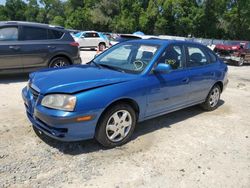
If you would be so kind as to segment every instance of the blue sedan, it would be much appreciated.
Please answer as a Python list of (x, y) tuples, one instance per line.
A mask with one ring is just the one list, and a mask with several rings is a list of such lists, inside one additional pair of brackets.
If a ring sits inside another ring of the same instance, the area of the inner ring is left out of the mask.
[(129, 141), (137, 123), (148, 119), (191, 106), (199, 104), (206, 110), (213, 110), (217, 108), (221, 93), (225, 88), (228, 82), (227, 76), (228, 68), (211, 50), (201, 44), (179, 41), (155, 40), (135, 40), (118, 44), (100, 54), (93, 60), (86, 65), (82, 65), (51, 69), (44, 70), (30, 74), (30, 78), (27, 86), (22, 90), (22, 94), (28, 117), (36, 131), (43, 133), (53, 138), (64, 141), (74, 141), (94, 138), (101, 144), (106, 147), (115, 147), (123, 144)]

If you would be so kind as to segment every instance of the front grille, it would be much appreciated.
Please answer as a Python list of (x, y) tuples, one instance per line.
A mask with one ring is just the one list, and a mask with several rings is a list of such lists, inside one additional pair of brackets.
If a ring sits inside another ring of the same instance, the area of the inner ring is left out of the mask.
[(40, 93), (31, 87), (29, 87), (29, 88), (34, 100), (36, 101), (39, 95), (39, 94)]

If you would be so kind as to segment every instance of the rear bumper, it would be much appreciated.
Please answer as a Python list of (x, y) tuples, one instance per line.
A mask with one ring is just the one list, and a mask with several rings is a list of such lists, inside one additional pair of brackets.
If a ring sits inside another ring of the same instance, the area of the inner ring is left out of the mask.
[[(96, 125), (100, 114), (102, 110), (97, 110), (89, 112), (85, 112), (81, 113), (77, 112), (72, 112), (70, 113), (46, 108), (36, 104), (33, 99), (26, 87), (22, 91), (22, 95), (24, 102), (27, 116), (30, 121), (34, 127), (51, 138), (62, 141), (74, 141), (85, 140), (94, 138)], [(77, 117), (78, 118), (87, 115), (92, 115), (94, 119), (87, 121), (80, 121), (82, 122), (77, 121)], [(39, 98), (36, 100), (39, 101)]]

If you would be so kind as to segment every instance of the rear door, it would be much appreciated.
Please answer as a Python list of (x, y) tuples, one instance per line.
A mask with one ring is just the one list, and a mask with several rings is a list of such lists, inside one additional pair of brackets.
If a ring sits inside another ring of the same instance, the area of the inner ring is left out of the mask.
[(11, 69), (12, 73), (15, 69), (17, 72), (21, 72), (22, 66), (20, 58), (20, 41), (18, 41), (19, 34), (19, 30), (18, 26), (14, 26), (7, 25), (9, 26), (4, 26), (0, 27), (0, 72), (5, 72)]
[(190, 86), (190, 101), (195, 102), (193, 103), (199, 102), (205, 100), (205, 99), (215, 80), (215, 77), (218, 64), (213, 62), (211, 58), (204, 48), (200, 45), (186, 44), (186, 52), (187, 60), (186, 65), (189, 72)]
[(50, 52), (56, 46), (50, 45), (48, 38), (48, 29), (44, 28), (37, 27), (31, 26), (22, 26), (21, 31), (21, 37), (22, 45), (20, 46), (20, 50), (22, 61), (22, 62), (24, 69), (27, 68), (34, 68), (47, 66), (47, 61)]

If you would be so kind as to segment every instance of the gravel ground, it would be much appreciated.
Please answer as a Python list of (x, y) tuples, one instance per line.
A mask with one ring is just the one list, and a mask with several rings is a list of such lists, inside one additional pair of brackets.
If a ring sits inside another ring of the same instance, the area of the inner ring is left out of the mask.
[[(250, 124), (249, 120), (250, 110), (250, 66), (239, 67), (229, 66), (229, 74), (230, 82), (227, 89), (222, 95), (219, 108), (212, 112), (204, 112), (197, 106), (189, 108), (166, 115), (138, 124), (132, 141), (121, 147), (104, 151), (94, 140), (70, 143), (63, 143), (44, 137), (39, 138), (34, 132), (25, 114), (23, 102), (21, 96), (21, 89), (26, 85), (27, 75), (0, 76), (0, 123), (0, 187), (114, 187), (118, 188), (143, 187), (210, 187), (238, 187), (250, 188)], [(82, 57), (85, 63), (94, 55), (95, 51), (82, 51)]]

